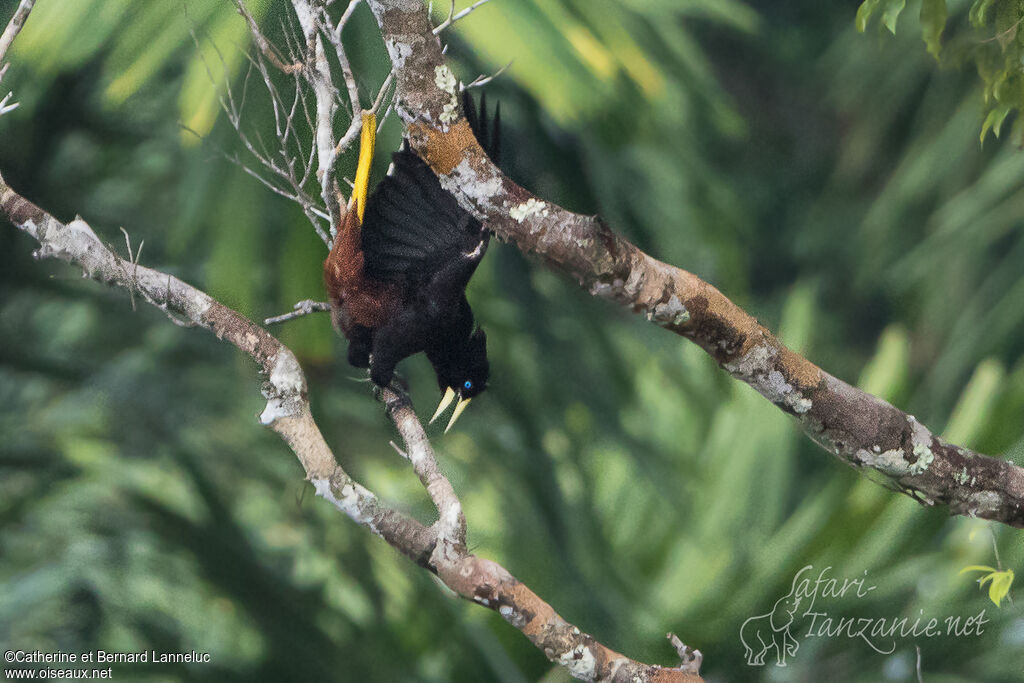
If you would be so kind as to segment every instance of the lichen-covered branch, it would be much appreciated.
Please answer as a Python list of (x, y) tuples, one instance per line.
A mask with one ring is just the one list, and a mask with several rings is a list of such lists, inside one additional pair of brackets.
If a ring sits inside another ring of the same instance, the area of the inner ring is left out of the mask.
[(313, 419), (307, 399), (306, 379), (293, 353), (262, 328), (182, 280), (115, 255), (81, 217), (66, 225), (12, 190), (0, 176), (0, 215), (39, 242), (36, 258), (57, 258), (80, 267), (89, 278), (125, 289), (165, 312), (177, 324), (205, 328), (253, 358), (267, 379), (263, 389), (267, 403), (259, 420), (280, 435), (299, 459), (316, 492), (356, 522), (375, 533), (408, 558), (431, 571), (459, 595), (490, 608), (523, 633), (553, 661), (565, 666), (573, 675), (584, 680), (621, 682), (700, 683), (690, 660), (677, 669), (638, 663), (608, 648), (560, 617), (553, 608), (498, 564), (467, 552), (465, 540), (466, 527), (461, 505), (448, 479), (442, 474), (422, 426), (406, 395), (394, 389), (385, 389), (380, 395), (406, 446), (406, 453), (438, 511), (438, 521), (429, 527), (381, 503), (375, 495), (353, 479), (340, 466)]
[(436, 567), (465, 555), (466, 547), (466, 524), (461, 505), (450, 482), (441, 472), (429, 440), (413, 408), (408, 396), (391, 388), (380, 391), (388, 413), (405, 442), (406, 449), (404, 453), (409, 460), (435, 506), (439, 516), (437, 527), (437, 544), (432, 562)]
[(648, 320), (698, 344), (734, 377), (747, 383), (782, 410), (794, 416), (811, 438), (851, 466), (879, 471), (903, 491), (925, 505), (946, 505), (952, 513), (997, 521), (1024, 528), (1024, 468), (942, 441), (911, 415), (832, 376), (787, 347), (758, 322), (711, 285), (691, 273), (656, 260), (613, 232), (599, 217), (578, 215), (530, 194), (501, 173), (485, 155), (460, 112), (456, 81), (446, 64), (424, 3), (419, 0), (367, 0), (378, 22), (396, 74), (396, 110), (404, 124), (413, 149), (427, 160), (447, 189), (498, 236), (578, 281), (587, 291), (644, 315)]

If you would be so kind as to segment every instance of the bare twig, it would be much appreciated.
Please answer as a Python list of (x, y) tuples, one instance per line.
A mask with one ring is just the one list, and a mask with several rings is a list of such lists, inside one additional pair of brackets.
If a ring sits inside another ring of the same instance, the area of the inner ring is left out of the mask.
[(292, 74), (302, 70), (303, 64), (298, 61), (285, 63), (278, 52), (260, 30), (254, 18), (248, 10), (242, 0), (235, 0), (236, 10), (247, 22), (253, 41), (266, 59), (274, 66), (286, 74)]
[(492, 74), (488, 76), (482, 74), (468, 84), (460, 84), (460, 90), (467, 90), (476, 87), (481, 87), (486, 85), (501, 75), (512, 65), (512, 60)]
[[(20, 102), (12, 102), (13, 92), (7, 92), (9, 93), (2, 98), (0, 98), (0, 116), (10, 112), (16, 109), (20, 106)], [(3, 74), (0, 70), (0, 78), (2, 78)]]
[[(322, 208), (304, 188), (312, 175), (315, 146), (306, 151), (296, 123), (300, 109), (310, 121), (306, 107), (301, 69), (289, 73), (293, 91), (290, 104), (285, 101), (267, 64), (266, 51), (261, 50), (252, 55), (246, 55), (250, 66), (243, 81), (241, 98), (236, 98), (230, 84), (226, 85), (222, 94), (218, 96), (218, 103), (237, 135), (249, 157), (259, 163), (255, 168), (237, 155), (221, 151), (222, 155), (275, 193), (298, 204), (317, 234), (329, 249), (331, 242), (329, 231), (332, 223), (326, 208)], [(244, 109), (250, 77), (254, 71), (261, 77), (269, 97), (275, 125), (276, 148), (271, 150), (258, 132), (252, 139), (245, 129)], [(210, 80), (215, 86), (218, 82), (209, 63), (200, 51), (201, 58)], [(217, 45), (211, 42), (225, 73), (224, 83), (228, 83), (226, 62)], [(253, 33), (253, 39), (257, 44), (264, 39), (262, 34)], [(244, 12), (244, 4), (239, 12), (251, 22), (253, 17)], [(199, 39), (193, 31), (193, 40), (199, 49)], [(197, 132), (184, 128), (201, 138)], [(320, 223), (326, 221), (327, 229)]]
[(491, 0), (479, 0), (470, 6), (464, 9), (457, 14), (455, 12), (455, 1), (453, 0), (451, 2), (449, 14), (445, 21), (433, 28), (432, 33), (436, 35), (455, 23), (467, 16), (475, 10)]
[(376, 114), (378, 113), (394, 80), (394, 72), (391, 71), (380, 88), (374, 102), (371, 110)]
[(273, 317), (267, 318), (263, 321), (265, 325), (271, 325), (285, 322), (318, 312), (325, 312), (330, 311), (330, 307), (328, 303), (311, 300), (304, 300), (295, 304), (292, 312)]
[(337, 24), (332, 26), (325, 7), (321, 10), (320, 19), (324, 33), (335, 49), (336, 54), (342, 73), (342, 77), (348, 93), (348, 97), (352, 118), (358, 118), (361, 112), (359, 89), (356, 83), (342, 40), (342, 31), (360, 0), (352, 0)]

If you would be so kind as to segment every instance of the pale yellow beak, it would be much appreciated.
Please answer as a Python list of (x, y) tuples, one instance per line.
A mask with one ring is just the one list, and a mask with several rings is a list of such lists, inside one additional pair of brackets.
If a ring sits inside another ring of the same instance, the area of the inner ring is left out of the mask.
[[(458, 395), (451, 387), (448, 387), (429, 423), (432, 424), (452, 403)], [(444, 433), (446, 433), (452, 428), (457, 420), (468, 406), (472, 399), (470, 399), (460, 397), (447, 426)]]
[(461, 396), (454, 410), (451, 418), (445, 430), (445, 434), (452, 428), (457, 420), (470, 403), (472, 399), (470, 398), (461, 398)]
[(457, 396), (456, 392), (450, 387), (448, 387), (437, 408), (432, 418), (430, 419), (429, 424), (431, 424), (436, 421), (439, 416), (444, 412)]

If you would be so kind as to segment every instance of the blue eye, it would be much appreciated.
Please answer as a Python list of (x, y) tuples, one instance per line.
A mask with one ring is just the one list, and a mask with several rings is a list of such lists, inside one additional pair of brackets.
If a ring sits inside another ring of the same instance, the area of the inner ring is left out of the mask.
[(467, 390), (471, 390), (473, 387), (473, 382), (469, 380), (468, 380), (464, 382), (463, 387), (463, 388)]

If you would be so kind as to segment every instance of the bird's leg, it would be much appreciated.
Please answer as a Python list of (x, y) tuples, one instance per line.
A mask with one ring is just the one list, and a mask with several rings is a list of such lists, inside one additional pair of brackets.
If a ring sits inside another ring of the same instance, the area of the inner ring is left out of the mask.
[(360, 325), (355, 325), (350, 332), (347, 358), (350, 365), (359, 368), (366, 368), (370, 367), (370, 355), (372, 350), (373, 340), (372, 332), (369, 328)]
[(373, 345), (370, 363), (370, 376), (373, 382), (379, 386), (388, 386), (394, 377), (394, 371), (399, 361), (421, 350), (420, 345), (414, 339), (418, 336), (412, 332), (412, 326), (408, 315), (399, 315), (387, 325), (376, 330), (373, 336)]

